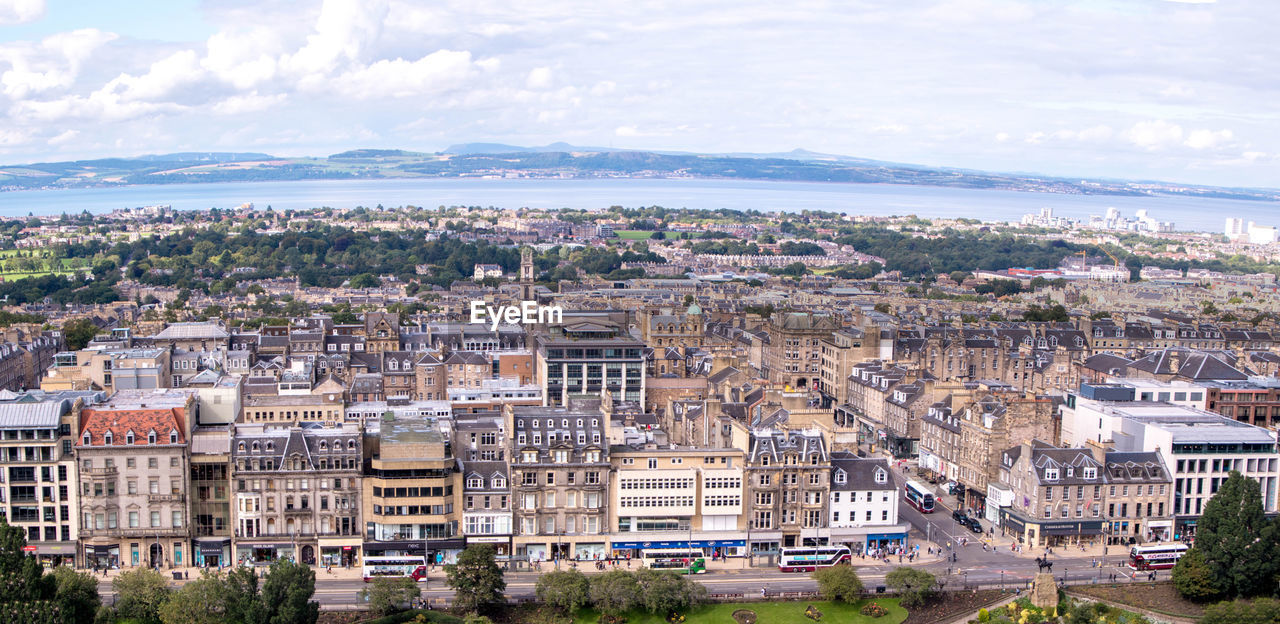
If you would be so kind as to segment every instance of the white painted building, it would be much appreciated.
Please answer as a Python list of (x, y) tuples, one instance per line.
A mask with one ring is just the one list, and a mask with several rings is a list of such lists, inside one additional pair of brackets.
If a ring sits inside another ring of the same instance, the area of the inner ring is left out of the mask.
[(828, 511), (828, 525), (830, 529), (830, 544), (848, 544), (855, 554), (876, 547), (907, 546), (908, 525), (899, 522), (898, 511), (901, 497), (890, 473), (890, 468), (886, 459), (872, 458), (859, 458), (849, 453), (835, 453), (831, 459), (832, 469)]

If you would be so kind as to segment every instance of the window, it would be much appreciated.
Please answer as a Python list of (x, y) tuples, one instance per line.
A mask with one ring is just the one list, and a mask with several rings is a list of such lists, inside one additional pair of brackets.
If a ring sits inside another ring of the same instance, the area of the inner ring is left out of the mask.
[(148, 444), (154, 445), (157, 440), (157, 436), (155, 431), (150, 431), (148, 434)]
[(161, 513), (158, 511), (151, 511), (150, 514), (150, 527), (160, 527), (161, 517)]

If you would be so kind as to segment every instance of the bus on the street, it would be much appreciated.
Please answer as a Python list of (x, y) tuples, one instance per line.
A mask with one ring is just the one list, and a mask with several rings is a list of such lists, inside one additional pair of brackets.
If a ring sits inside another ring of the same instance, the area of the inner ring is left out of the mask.
[(375, 578), (386, 577), (407, 577), (419, 581), (427, 581), (427, 568), (425, 557), (421, 556), (366, 556), (363, 560), (363, 579), (367, 582)]
[(810, 547), (782, 548), (779, 557), (779, 569), (783, 572), (812, 572), (819, 568), (828, 567), (851, 561), (852, 554), (849, 548), (845, 546), (830, 546), (828, 547)]
[(1131, 547), (1129, 566), (1137, 570), (1170, 569), (1174, 567), (1178, 559), (1188, 551), (1189, 547), (1185, 544), (1177, 543), (1173, 544), (1160, 544), (1137, 546)]
[(644, 566), (654, 569), (672, 571), (687, 574), (699, 574), (707, 572), (705, 559), (705, 555), (698, 549), (647, 549), (642, 551), (641, 559)]
[(907, 480), (904, 490), (905, 499), (908, 503), (922, 513), (932, 513), (934, 509), (934, 495), (929, 488), (919, 482), (912, 480)]

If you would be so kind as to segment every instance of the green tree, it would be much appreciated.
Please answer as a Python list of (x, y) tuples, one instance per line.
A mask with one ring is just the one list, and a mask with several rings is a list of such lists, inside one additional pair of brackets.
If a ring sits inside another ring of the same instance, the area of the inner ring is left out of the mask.
[(380, 283), (378, 279), (369, 273), (361, 273), (351, 278), (348, 283), (348, 287), (353, 289), (376, 288)]
[(381, 577), (375, 579), (359, 592), (362, 599), (368, 603), (371, 610), (380, 615), (389, 615), (402, 609), (414, 599), (420, 596), (421, 592), (413, 578), (407, 577)]
[(1222, 602), (1206, 607), (1204, 616), (1199, 620), (1200, 624), (1272, 624), (1280, 621), (1280, 601), (1270, 598), (1258, 598), (1251, 601), (1241, 600)]
[(481, 544), (468, 546), (458, 557), (456, 563), (445, 566), (447, 584), (455, 593), (454, 605), (463, 612), (475, 612), (484, 607), (503, 602), (506, 585), (502, 571), (496, 563), (494, 550), (492, 546)]
[(117, 596), (116, 609), (121, 617), (132, 618), (144, 623), (159, 622), (159, 610), (168, 597), (169, 589), (162, 575), (151, 568), (138, 568), (121, 573), (111, 583)]
[(259, 580), (254, 569), (241, 566), (237, 566), (225, 576), (224, 612), (227, 622), (243, 622), (247, 624), (257, 623), (265, 619), (266, 610), (260, 599)]
[(958, 285), (962, 283), (973, 275), (966, 271), (953, 271), (948, 274), (949, 278)]
[(64, 338), (67, 344), (67, 348), (71, 350), (77, 350), (82, 349), (98, 334), (98, 328), (93, 322), (86, 318), (81, 318), (70, 321), (64, 324), (62, 329)]
[(91, 574), (77, 571), (67, 566), (58, 566), (51, 572), (56, 585), (56, 595), (55, 599), (59, 606), (60, 613), (67, 622), (91, 622), (101, 603), (97, 579)]
[(864, 585), (851, 565), (837, 565), (819, 569), (812, 574), (818, 585), (819, 592), (825, 600), (838, 601), (852, 603), (860, 600), (864, 591)]
[(900, 602), (903, 607), (910, 608), (922, 605), (933, 596), (936, 590), (936, 578), (931, 574), (923, 570), (903, 566), (895, 569), (886, 575), (885, 580), (886, 585), (895, 590), (900, 595)]
[(265, 620), (270, 624), (315, 624), (319, 616), (319, 604), (312, 600), (315, 589), (315, 575), (313, 570), (304, 564), (294, 563), (288, 560), (279, 560), (271, 566), (263, 583), (260, 599)]
[(1206, 505), (1197, 524), (1196, 548), (1201, 550), (1205, 562), (1213, 573), (1225, 596), (1248, 597), (1275, 590), (1275, 576), (1280, 570), (1280, 555), (1278, 551), (1276, 523), (1264, 517), (1259, 483), (1233, 470)]
[(539, 601), (562, 610), (570, 615), (590, 602), (590, 582), (584, 574), (576, 569), (571, 569), (560, 571), (555, 571), (544, 574), (539, 577), (535, 589)]
[(616, 617), (640, 604), (639, 586), (635, 576), (630, 572), (622, 570), (613, 570), (590, 578), (590, 596), (592, 605), (603, 614)]
[(635, 573), (635, 578), (639, 591), (639, 602), (649, 612), (660, 615), (665, 615), (670, 612), (685, 609), (701, 602), (706, 599), (706, 588), (686, 576), (672, 571), (655, 570), (650, 568), (643, 568)]
[(1193, 547), (1178, 560), (1171, 572), (1171, 579), (1176, 590), (1185, 598), (1189, 600), (1204, 602), (1221, 597), (1223, 592), (1212, 569), (1205, 561), (1201, 551), (1198, 547)]
[(218, 573), (210, 573), (206, 571), (201, 577), (171, 592), (159, 609), (159, 617), (163, 624), (221, 624), (225, 622), (243, 622), (229, 619), (226, 612), (226, 602), (228, 591), (225, 577)]

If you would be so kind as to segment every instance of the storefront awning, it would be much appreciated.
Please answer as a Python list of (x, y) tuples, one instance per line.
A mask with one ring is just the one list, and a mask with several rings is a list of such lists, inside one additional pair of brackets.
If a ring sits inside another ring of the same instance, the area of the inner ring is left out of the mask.
[(619, 541), (611, 542), (611, 548), (616, 549), (652, 549), (675, 548), (700, 548), (745, 547), (745, 540), (696, 540), (658, 541), (629, 541), (623, 542)]

